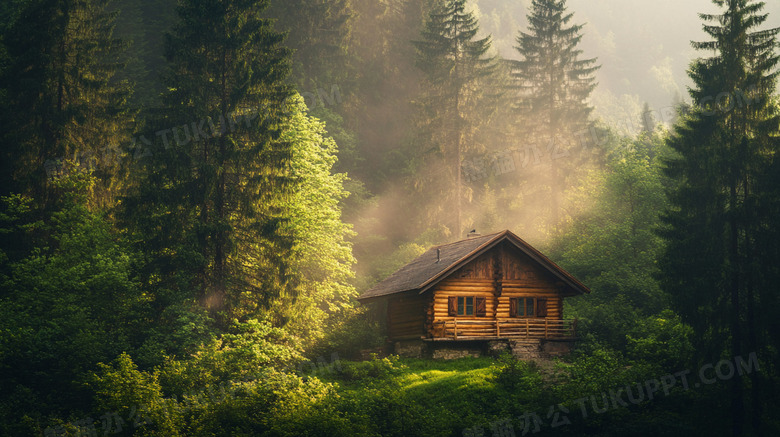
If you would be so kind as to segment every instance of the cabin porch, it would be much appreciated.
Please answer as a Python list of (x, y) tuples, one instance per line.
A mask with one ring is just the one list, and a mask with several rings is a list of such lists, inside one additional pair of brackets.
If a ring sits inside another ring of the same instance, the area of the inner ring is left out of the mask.
[(567, 340), (576, 338), (576, 327), (577, 321), (569, 319), (531, 318), (520, 319), (516, 318), (501, 318), (490, 320), (481, 320), (459, 319), (444, 320), (433, 322), (431, 336), (428, 340), (434, 341), (441, 340), (476, 340), (509, 339), (513, 340), (524, 339), (556, 339)]

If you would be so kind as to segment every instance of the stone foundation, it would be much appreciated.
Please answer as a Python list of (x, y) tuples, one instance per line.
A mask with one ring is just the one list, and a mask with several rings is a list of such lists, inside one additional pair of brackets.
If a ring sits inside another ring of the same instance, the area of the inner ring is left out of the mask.
[(394, 349), (395, 354), (407, 358), (423, 358), (427, 356), (427, 345), (421, 340), (404, 340), (395, 342)]
[(487, 346), (488, 352), (491, 356), (496, 357), (500, 356), (502, 353), (510, 350), (509, 344), (507, 340), (493, 340), (488, 342)]
[(542, 352), (550, 356), (561, 356), (569, 354), (572, 350), (574, 345), (574, 340), (567, 340), (547, 339), (541, 341), (541, 348)]
[(491, 356), (496, 357), (505, 351), (510, 353), (518, 359), (524, 360), (547, 359), (568, 354), (572, 350), (574, 341), (570, 340), (548, 339), (497, 339), (493, 340), (434, 341), (410, 340), (396, 341), (393, 345), (394, 353), (400, 356), (410, 358), (455, 359), (470, 357)]
[(468, 357), (479, 357), (483, 355), (483, 350), (482, 345), (475, 345), (473, 344), (469, 345), (447, 344), (445, 345), (436, 345), (430, 348), (431, 349), (430, 354), (432, 359), (456, 359)]
[(545, 358), (543, 354), (539, 340), (509, 340), (508, 342), (512, 355), (518, 359), (523, 360), (529, 359), (529, 360)]

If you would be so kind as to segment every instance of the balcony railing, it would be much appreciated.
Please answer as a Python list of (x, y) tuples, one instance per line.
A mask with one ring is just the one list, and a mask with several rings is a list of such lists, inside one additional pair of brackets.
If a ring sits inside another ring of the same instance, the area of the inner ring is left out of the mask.
[(525, 319), (515, 318), (513, 319), (478, 320), (460, 320), (456, 319), (434, 322), (433, 327), (433, 338), (464, 339), (506, 338), (521, 339), (571, 339), (575, 338), (577, 320), (563, 320), (543, 318), (529, 318)]

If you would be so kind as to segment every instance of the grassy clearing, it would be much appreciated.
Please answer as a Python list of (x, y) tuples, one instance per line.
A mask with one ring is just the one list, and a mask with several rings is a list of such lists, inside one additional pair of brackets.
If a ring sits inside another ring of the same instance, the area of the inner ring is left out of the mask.
[[(575, 400), (595, 394), (599, 406), (603, 405), (601, 394), (632, 381), (641, 380), (655, 374), (655, 370), (640, 371), (642, 366), (629, 366), (602, 353), (560, 362), (550, 362), (540, 366), (533, 363), (521, 362), (508, 358), (466, 358), (454, 360), (426, 360), (391, 357), (362, 362), (341, 361), (332, 371), (322, 370), (309, 375), (329, 384), (337, 395), (344, 419), (362, 431), (354, 435), (409, 436), (455, 436), (468, 435), (513, 435), (506, 429), (512, 429), (515, 435), (522, 435), (525, 428), (524, 413), (536, 413), (540, 421), (536, 436), (576, 435), (607, 436), (630, 435), (700, 435), (698, 431), (706, 431), (715, 436), (724, 423), (709, 416), (713, 412), (724, 408), (709, 401), (720, 398), (724, 387), (713, 387), (705, 391), (677, 391), (642, 404), (610, 408), (605, 412), (595, 413), (589, 399), (587, 404), (588, 414), (583, 416)], [(568, 423), (554, 427), (549, 407), (562, 405), (570, 411)]]
[[(370, 421), (381, 430), (381, 435), (461, 435), (464, 429), (478, 426), (489, 427), (489, 423), (509, 417), (524, 406), (516, 404), (520, 399), (502, 376), (503, 363), (491, 358), (465, 358), (454, 360), (430, 360), (390, 357), (373, 361), (359, 362), (341, 361), (338, 370), (322, 370), (311, 374), (324, 382), (332, 384), (345, 405), (351, 405), (350, 414), (371, 417)], [(541, 380), (537, 368), (521, 364), (534, 380)], [(534, 397), (540, 392), (534, 390)]]

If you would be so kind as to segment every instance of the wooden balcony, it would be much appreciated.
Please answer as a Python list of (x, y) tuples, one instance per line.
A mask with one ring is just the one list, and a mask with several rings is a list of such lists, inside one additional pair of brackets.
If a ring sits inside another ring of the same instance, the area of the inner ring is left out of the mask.
[(575, 339), (577, 320), (564, 320), (544, 318), (514, 318), (512, 319), (478, 320), (460, 320), (456, 319), (434, 322), (432, 332), (434, 340), (471, 340), (494, 339)]

